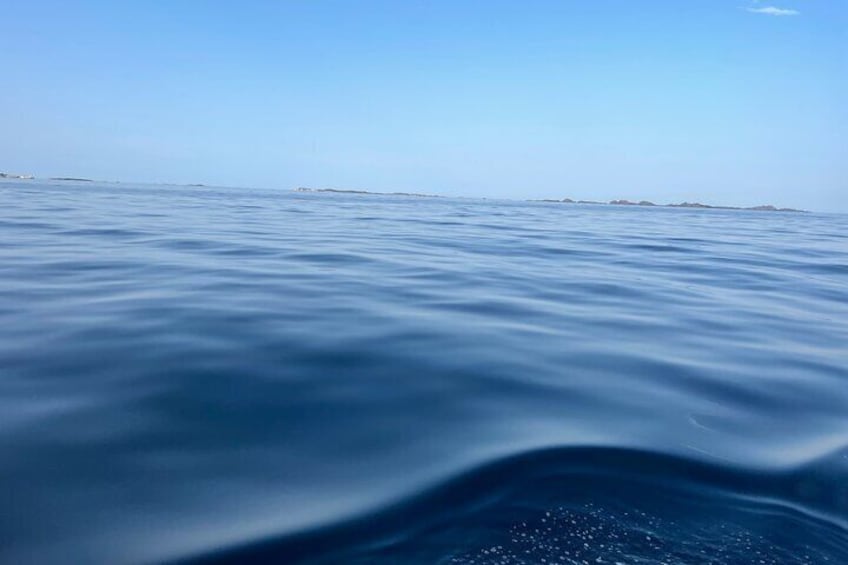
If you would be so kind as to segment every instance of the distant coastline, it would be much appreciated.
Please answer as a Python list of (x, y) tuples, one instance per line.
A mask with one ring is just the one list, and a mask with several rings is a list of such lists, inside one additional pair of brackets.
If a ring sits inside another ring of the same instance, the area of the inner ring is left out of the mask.
[(376, 192), (361, 190), (322, 188), (299, 187), (293, 190), (296, 192), (307, 192), (330, 193), (355, 194), (372, 195), (410, 196), (412, 197), (431, 198), (442, 198), (442, 196), (430, 194), (401, 192)]
[[(37, 177), (31, 174), (21, 174), (4, 172), (0, 172), (0, 179), (27, 180), (37, 180)], [(40, 180), (61, 181), (90, 182), (96, 182), (92, 179), (73, 177), (49, 177), (45, 179)]]
[(35, 178), (32, 174), (18, 174), (12, 173), (0, 172), (0, 179), (4, 179), (27, 180), (31, 180)]
[[(698, 202), (688, 202), (660, 204), (645, 200), (633, 201), (622, 199), (615, 199), (607, 202), (591, 200), (574, 200), (570, 198), (561, 199), (529, 199), (528, 202), (535, 202), (555, 204), (581, 204), (615, 206), (631, 206), (726, 210), (807, 213), (807, 210), (776, 206), (770, 204), (747, 207), (741, 207), (705, 204)], [(445, 198), (441, 195), (409, 192), (382, 192), (362, 190), (329, 188), (298, 187), (292, 190), (296, 192), (374, 195), (416, 197), (421, 198)], [(37, 180), (33, 174), (20, 174), (4, 172), (0, 172), (0, 179), (23, 180)], [(50, 177), (45, 180), (56, 181), (85, 182), (96, 182), (92, 179), (79, 177)], [(189, 187), (205, 187), (206, 185), (198, 183), (182, 185)]]
[(600, 205), (623, 206), (659, 207), (682, 208), (705, 209), (756, 211), (805, 213), (808, 211), (799, 209), (781, 207), (777, 207), (773, 205), (761, 205), (750, 207), (738, 207), (718, 205), (711, 205), (698, 202), (689, 202), (662, 204), (658, 204), (644, 200), (636, 202), (622, 199), (614, 200), (607, 202), (580, 200), (575, 201), (569, 198), (563, 199), (549, 199), (529, 200), (532, 202), (540, 202), (564, 204), (589, 204)]
[[(763, 211), (804, 213), (808, 211), (799, 209), (780, 207), (772, 205), (761, 205), (750, 207), (739, 207), (705, 204), (697, 202), (690, 202), (659, 204), (646, 200), (636, 201), (631, 201), (624, 199), (618, 199), (607, 202), (588, 200), (575, 200), (568, 198), (562, 199), (535, 199), (526, 201), (560, 204), (583, 204), (617, 206), (631, 206), (654, 207), (730, 210), (751, 211)], [(401, 192), (378, 192), (362, 190), (323, 188), (297, 187), (293, 192), (329, 193), (395, 196), (406, 196), (432, 198), (443, 198), (442, 196), (429, 194)]]

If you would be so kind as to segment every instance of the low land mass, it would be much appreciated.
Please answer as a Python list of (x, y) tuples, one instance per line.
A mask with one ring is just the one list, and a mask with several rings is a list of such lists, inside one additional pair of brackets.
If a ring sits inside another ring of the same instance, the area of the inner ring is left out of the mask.
[[(705, 204), (697, 202), (688, 202), (660, 204), (645, 200), (633, 201), (622, 199), (617, 199), (606, 202), (587, 200), (574, 200), (569, 198), (561, 199), (538, 199), (529, 201), (562, 204), (579, 204), (627, 206), (659, 207), (705, 209), (737, 210), (802, 213), (807, 211), (798, 209), (782, 207), (771, 205), (761, 205), (750, 207), (739, 207)], [(325, 188), (298, 187), (293, 191), (298, 192), (333, 193), (372, 195), (384, 195), (429, 198), (442, 198), (438, 195), (406, 192), (379, 192), (360, 190)], [(17, 174), (5, 172), (0, 172), (0, 179), (19, 179), (30, 180), (36, 178), (31, 174)], [(75, 177), (52, 177), (48, 180), (57, 181), (94, 182), (92, 179)], [(185, 185), (195, 187), (204, 187), (205, 185), (198, 183)]]
[(299, 187), (294, 191), (299, 192), (339, 193), (350, 194), (379, 195), (404, 196), (431, 198), (441, 198), (437, 195), (419, 193), (397, 192), (376, 192), (360, 190), (341, 189), (325, 188), (321, 189), (317, 188)]
[(662, 204), (656, 204), (652, 202), (644, 200), (640, 201), (631, 201), (623, 199), (613, 200), (607, 202), (603, 202), (582, 200), (576, 201), (569, 198), (562, 199), (543, 199), (534, 201), (541, 202), (575, 204), (595, 204), (619, 206), (669, 207), (674, 208), (684, 208), (707, 209), (763, 211), (786, 212), (794, 212), (798, 213), (806, 211), (798, 209), (777, 207), (773, 205), (761, 205), (750, 207), (738, 207), (715, 205), (710, 205), (697, 202), (689, 202)]

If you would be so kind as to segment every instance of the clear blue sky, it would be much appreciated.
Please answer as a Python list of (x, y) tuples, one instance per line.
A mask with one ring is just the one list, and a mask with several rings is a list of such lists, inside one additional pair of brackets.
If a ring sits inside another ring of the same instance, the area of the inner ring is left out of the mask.
[(298, 185), (519, 198), (644, 198), (662, 202), (692, 200), (741, 205), (768, 203), (816, 209), (848, 211), (848, 2), (844, 0), (563, 0), (554, 1), (362, 0), (232, 1), (2, 1), (2, 30), (0, 34), (0, 170), (126, 180), (292, 188)]

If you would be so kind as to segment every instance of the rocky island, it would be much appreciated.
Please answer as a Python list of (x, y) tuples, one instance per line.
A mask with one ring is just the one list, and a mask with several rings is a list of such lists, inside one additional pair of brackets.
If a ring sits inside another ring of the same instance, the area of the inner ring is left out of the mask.
[(573, 204), (590, 204), (601, 205), (624, 206), (661, 207), (703, 209), (733, 210), (787, 212), (802, 213), (807, 211), (798, 209), (781, 207), (777, 207), (773, 205), (761, 205), (750, 207), (739, 207), (716, 205), (710, 205), (697, 202), (689, 202), (662, 204), (656, 204), (650, 201), (643, 200), (636, 202), (623, 199), (617, 199), (607, 202), (589, 201), (583, 200), (575, 201), (569, 198), (560, 199), (552, 199), (532, 200), (538, 202)]

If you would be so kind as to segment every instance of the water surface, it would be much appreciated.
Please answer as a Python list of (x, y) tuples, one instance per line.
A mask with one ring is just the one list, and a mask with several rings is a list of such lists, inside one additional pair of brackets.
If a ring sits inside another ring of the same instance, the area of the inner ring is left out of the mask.
[(5, 181), (0, 184), (0, 474), (4, 500), (0, 520), (0, 560), (10, 563), (220, 561), (407, 563), (793, 563), (848, 562), (848, 216), (576, 205), (195, 187)]

